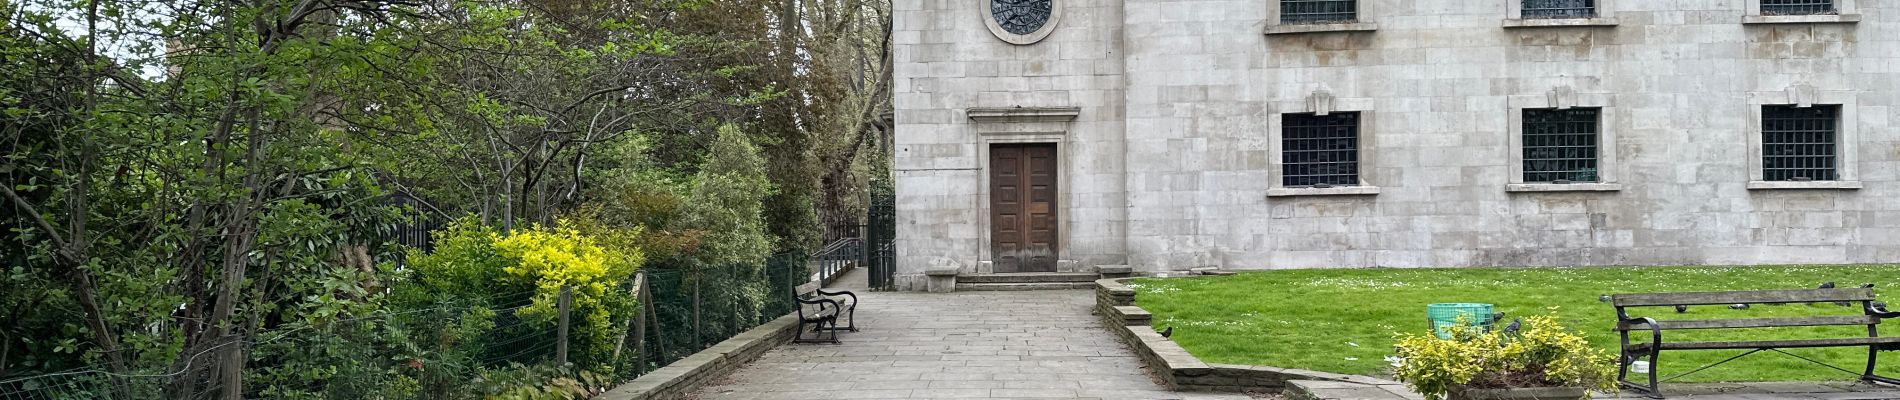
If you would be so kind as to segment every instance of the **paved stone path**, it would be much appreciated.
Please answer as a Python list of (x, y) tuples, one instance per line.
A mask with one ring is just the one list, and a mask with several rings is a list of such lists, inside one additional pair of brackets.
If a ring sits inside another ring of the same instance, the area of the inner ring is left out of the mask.
[[(1892, 387), (1845, 382), (1761, 382), (1757, 383), (1713, 383), (1663, 384), (1663, 390), (1669, 400), (1900, 400), (1900, 391)], [(1311, 399), (1322, 400), (1420, 400), (1421, 396), (1399, 388), (1330, 382), (1301, 382)], [(1641, 394), (1633, 392), (1624, 392), (1612, 397), (1596, 396), (1604, 400), (1650, 400)]]
[[(1236, 394), (1175, 393), (1165, 390), (1149, 376), (1133, 353), (1106, 331), (1090, 312), (1094, 293), (1084, 290), (1018, 292), (880, 293), (856, 290), (862, 302), (856, 320), (862, 331), (841, 333), (842, 345), (787, 344), (774, 349), (719, 383), (704, 388), (694, 395), (703, 400), (754, 399), (913, 399), (946, 398), (1134, 399), (1248, 399)], [(862, 277), (845, 275), (839, 282), (862, 282)]]
[[(842, 345), (782, 345), (717, 383), (701, 389), (691, 397), (704, 400), (942, 399), (963, 398), (1084, 399), (1249, 399), (1245, 395), (1170, 392), (1155, 382), (1131, 351), (1104, 330), (1090, 311), (1094, 293), (1084, 290), (1016, 292), (882, 293), (863, 290), (863, 271), (854, 271), (833, 285), (858, 292), (862, 303), (856, 320), (863, 331), (841, 333)], [(1767, 383), (1664, 386), (1674, 400), (1826, 399), (1900, 399), (1900, 391), (1844, 384)], [(1386, 399), (1417, 398), (1415, 394), (1395, 393)]]
[[(1900, 399), (1900, 391), (1890, 386), (1880, 386), (1850, 382), (1764, 382), (1760, 383), (1726, 383), (1662, 384), (1663, 392), (1672, 400), (1734, 400), (1779, 399), (1797, 400), (1806, 399), (1826, 399), (1893, 400)], [(1622, 396), (1605, 400), (1628, 400), (1647, 399), (1634, 393), (1625, 392)]]

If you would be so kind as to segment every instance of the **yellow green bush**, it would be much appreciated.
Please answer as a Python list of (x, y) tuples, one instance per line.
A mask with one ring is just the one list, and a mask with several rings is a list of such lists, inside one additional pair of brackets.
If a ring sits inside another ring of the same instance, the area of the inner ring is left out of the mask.
[(558, 317), (559, 294), (563, 287), (572, 287), (572, 308), (577, 318), (593, 329), (581, 331), (588, 336), (586, 341), (596, 346), (611, 345), (608, 340), (616, 334), (619, 324), (612, 322), (612, 310), (623, 308), (631, 301), (620, 286), (628, 281), (644, 258), (639, 249), (617, 244), (631, 241), (615, 236), (632, 234), (605, 233), (606, 237), (589, 236), (563, 222), (554, 227), (535, 226), (495, 237), (493, 243), (496, 253), (511, 262), (503, 269), (509, 279), (525, 281), (535, 288), (532, 303), (516, 312), (524, 318), (539, 321), (552, 321)]
[(1525, 317), (1518, 332), (1490, 331), (1470, 326), (1452, 328), (1452, 338), (1442, 339), (1432, 333), (1400, 335), (1396, 346), (1398, 358), (1393, 375), (1430, 400), (1443, 400), (1454, 386), (1482, 389), (1536, 387), (1580, 387), (1596, 390), (1607, 390), (1615, 388), (1613, 359), (1606, 352), (1591, 347), (1583, 337), (1567, 330), (1550, 315)]

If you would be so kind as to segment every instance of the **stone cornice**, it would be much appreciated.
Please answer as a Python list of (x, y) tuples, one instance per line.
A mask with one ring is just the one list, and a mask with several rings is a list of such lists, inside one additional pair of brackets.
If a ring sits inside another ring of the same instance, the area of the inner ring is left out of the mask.
[(982, 123), (1054, 122), (1067, 122), (1075, 120), (1080, 114), (1080, 107), (993, 107), (971, 108), (966, 111), (969, 119)]

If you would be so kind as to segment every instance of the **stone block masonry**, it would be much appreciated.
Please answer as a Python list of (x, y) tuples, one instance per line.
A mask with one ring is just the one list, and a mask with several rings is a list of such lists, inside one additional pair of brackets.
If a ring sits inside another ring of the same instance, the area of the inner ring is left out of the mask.
[[(894, 25), (898, 279), (901, 289), (924, 290), (926, 266), (947, 264), (971, 268), (991, 260), (987, 149), (998, 143), (1043, 142), (1059, 144), (1058, 257), (1087, 267), (1128, 265), (1137, 275), (1209, 267), (1232, 269), (1367, 267), (1900, 263), (1900, 150), (1900, 66), (1900, 4), (1858, 0), (1852, 17), (1776, 24), (1749, 18), (1745, 1), (1618, 1), (1595, 20), (1552, 26), (1508, 22), (1509, 0), (1360, 1), (1360, 19), (1375, 30), (1267, 34), (1270, 0), (1054, 0), (1066, 15), (1045, 40), (1026, 46), (1001, 41), (983, 24), (982, 2), (908, 1), (894, 3)], [(1841, 141), (1835, 147), (1846, 183), (1761, 182), (1761, 107), (1776, 104), (1840, 106)], [(1522, 183), (1522, 109), (1600, 107), (1600, 182), (1565, 187)], [(1281, 115), (1321, 111), (1361, 113), (1357, 172), (1364, 186), (1330, 191), (1282, 188)], [(968, 109), (1018, 107), (1075, 107), (1075, 120), (1054, 124), (977, 122)]]
[(594, 398), (596, 400), (670, 400), (686, 398), (687, 394), (726, 375), (744, 364), (757, 359), (767, 351), (777, 346), (790, 342), (799, 325), (795, 313), (781, 317), (728, 339), (695, 354), (648, 373)]

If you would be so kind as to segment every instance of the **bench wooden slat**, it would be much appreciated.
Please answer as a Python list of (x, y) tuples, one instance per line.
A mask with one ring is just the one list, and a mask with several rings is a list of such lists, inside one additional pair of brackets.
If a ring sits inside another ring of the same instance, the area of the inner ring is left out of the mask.
[[(1812, 339), (1760, 341), (1706, 342), (1664, 342), (1660, 348), (1664, 350), (1710, 350), (1731, 349), (1794, 348), (1841, 347), (1900, 344), (1900, 337), (1861, 337), (1859, 338)], [(1630, 346), (1638, 352), (1648, 349), (1649, 343), (1634, 343)]]
[(1834, 288), (1829, 289), (1773, 290), (1749, 291), (1622, 294), (1612, 295), (1612, 303), (1618, 307), (1667, 306), (1681, 305), (1761, 304), (1849, 301), (1870, 301), (1875, 298), (1871, 288)]
[(814, 293), (821, 288), (821, 284), (815, 281), (800, 285), (795, 288), (796, 295), (802, 297), (814, 294)]
[[(1775, 318), (1727, 319), (1705, 320), (1677, 320), (1657, 321), (1662, 330), (1702, 329), (1729, 329), (1752, 328), (1818, 326), (1867, 325), (1879, 324), (1879, 320), (1870, 316), (1862, 315), (1853, 316), (1831, 316)], [(1618, 323), (1618, 330), (1649, 330), (1648, 324), (1640, 321)]]

